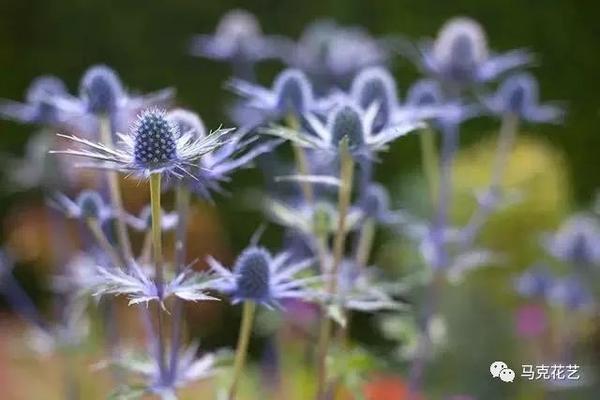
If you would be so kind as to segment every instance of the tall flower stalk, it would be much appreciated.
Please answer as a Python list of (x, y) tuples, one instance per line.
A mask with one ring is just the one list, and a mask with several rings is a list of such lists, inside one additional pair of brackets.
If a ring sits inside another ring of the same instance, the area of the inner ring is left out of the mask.
[[(340, 139), (339, 148), (340, 170), (340, 186), (338, 194), (338, 225), (333, 244), (333, 258), (331, 268), (326, 272), (329, 276), (327, 280), (327, 292), (331, 299), (335, 297), (338, 281), (337, 277), (344, 254), (347, 230), (346, 223), (351, 200), (354, 170), (354, 160), (350, 152), (348, 136)], [(327, 388), (327, 355), (331, 340), (332, 322), (327, 309), (327, 304), (324, 307), (317, 349), (317, 399), (324, 399)]]
[(240, 330), (237, 343), (233, 371), (233, 376), (231, 385), (229, 389), (228, 398), (230, 400), (235, 400), (247, 355), (256, 307), (256, 303), (252, 301), (244, 301), (243, 305), (242, 318)]

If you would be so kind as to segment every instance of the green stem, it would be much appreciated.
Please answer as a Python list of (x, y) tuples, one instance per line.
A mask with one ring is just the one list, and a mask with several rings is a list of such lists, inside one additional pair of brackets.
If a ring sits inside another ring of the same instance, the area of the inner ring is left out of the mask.
[[(126, 225), (124, 221), (124, 209), (122, 195), (119, 183), (118, 172), (109, 170), (107, 171), (108, 177), (108, 182), (111, 200), (112, 205), (117, 216), (116, 223), (117, 235), (124, 259), (128, 262), (134, 259), (131, 243), (128, 234)], [(100, 126), (100, 134), (102, 143), (107, 146), (113, 148), (112, 130), (109, 116), (102, 116), (98, 118)]]
[[(304, 149), (296, 143), (292, 142), (292, 146), (296, 167), (300, 175), (309, 175), (310, 173), (309, 164)], [(300, 182), (300, 184), (305, 200), (308, 204), (313, 204), (315, 199), (313, 187), (310, 182)], [(286, 118), (286, 122), (290, 129), (297, 131), (300, 127), (298, 120), (293, 114), (289, 114)]]
[(421, 148), (422, 162), (422, 167), (427, 183), (432, 207), (434, 207), (437, 203), (439, 179), (438, 153), (435, 141), (435, 132), (429, 127), (424, 130), (419, 134)]
[(359, 234), (359, 238), (356, 255), (356, 262), (358, 267), (366, 267), (368, 263), (373, 244), (373, 241), (375, 236), (376, 226), (375, 221), (371, 218), (367, 218), (364, 222), (360, 229)]
[[(153, 261), (155, 265), (155, 277), (159, 298), (159, 302), (162, 301), (163, 288), (164, 284), (164, 274), (162, 262), (162, 243), (161, 220), (161, 173), (152, 173), (150, 176), (150, 193), (151, 195), (152, 237)], [(160, 304), (157, 304), (156, 310), (158, 330), (158, 352), (157, 356), (162, 378), (166, 376), (165, 360), (164, 331), (164, 322)]]
[[(340, 172), (341, 184), (338, 194), (338, 225), (334, 239), (333, 248), (333, 263), (330, 271), (328, 271), (329, 276), (327, 290), (330, 298), (333, 299), (336, 293), (338, 280), (338, 271), (343, 258), (346, 238), (347, 226), (346, 228), (348, 210), (350, 206), (354, 171), (354, 161), (350, 152), (348, 139), (344, 138), (340, 143), (339, 149), (340, 157)], [(323, 399), (325, 395), (327, 379), (327, 355), (331, 337), (332, 325), (327, 313), (324, 309), (318, 344), (317, 377), (317, 399)]]
[(114, 267), (118, 268), (123, 263), (118, 253), (114, 248), (104, 233), (101, 228), (98, 220), (94, 218), (88, 218), (86, 221), (88, 228), (92, 233), (96, 241), (100, 247), (109, 257)]
[(228, 398), (230, 400), (235, 400), (242, 371), (245, 363), (249, 342), (251, 334), (254, 316), (256, 308), (256, 303), (249, 301), (245, 301), (243, 307), (242, 320), (237, 344), (234, 364), (233, 379), (230, 388)]

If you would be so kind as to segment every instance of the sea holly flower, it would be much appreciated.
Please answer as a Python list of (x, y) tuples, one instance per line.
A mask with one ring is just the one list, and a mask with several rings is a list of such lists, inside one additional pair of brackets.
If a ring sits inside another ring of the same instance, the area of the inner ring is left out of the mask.
[(308, 26), (303, 33), (292, 52), (287, 59), (287, 63), (306, 72), (316, 81), (321, 92), (325, 91), (334, 86), (345, 86), (357, 72), (368, 66), (385, 64), (390, 56), (390, 50), (384, 41), (372, 37), (363, 29), (359, 27), (343, 27), (330, 20), (319, 20)]
[(440, 83), (434, 80), (427, 79), (423, 79), (418, 81), (410, 87), (403, 108), (395, 117), (401, 120), (405, 120), (408, 118), (415, 118), (418, 120), (427, 120), (442, 125), (446, 124), (457, 125), (465, 121), (478, 116), (483, 112), (479, 105), (465, 103), (459, 99), (450, 99), (445, 95)]
[(330, 113), (326, 122), (324, 123), (314, 115), (307, 115), (306, 119), (310, 133), (279, 127), (264, 129), (265, 133), (279, 136), (297, 143), (301, 146), (318, 150), (322, 150), (331, 155), (336, 155), (339, 150), (339, 143), (344, 137), (348, 138), (350, 151), (354, 157), (361, 161), (369, 161), (374, 159), (377, 152), (386, 150), (392, 141), (424, 125), (420, 123), (409, 122), (395, 125), (378, 132), (374, 132), (374, 123), (378, 109), (377, 105), (370, 106), (367, 111), (363, 111), (351, 104), (342, 104)]
[(90, 219), (93, 219), (101, 221), (108, 217), (113, 212), (110, 206), (106, 204), (98, 192), (91, 190), (82, 190), (74, 201), (63, 194), (57, 193), (50, 199), (50, 205), (63, 212), (68, 218), (79, 219), (83, 221)]
[(537, 298), (546, 298), (550, 291), (553, 285), (555, 280), (548, 270), (546, 266), (536, 265), (528, 269), (515, 279), (515, 289), (521, 296)]
[(567, 276), (555, 282), (548, 294), (548, 300), (553, 304), (564, 307), (569, 310), (574, 311), (589, 311), (594, 307), (595, 303), (594, 297), (586, 286), (581, 281), (577, 276)]
[(210, 275), (195, 272), (189, 267), (159, 288), (155, 281), (145, 268), (132, 261), (126, 271), (120, 268), (97, 266), (96, 271), (98, 278), (92, 288), (94, 296), (100, 297), (108, 294), (128, 296), (129, 305), (144, 303), (155, 301), (159, 302), (164, 309), (164, 301), (169, 297), (174, 296), (187, 301), (193, 301), (218, 300), (206, 293), (216, 283)]
[(532, 62), (532, 56), (525, 50), (520, 49), (501, 54), (493, 54), (489, 51), (485, 33), (479, 23), (469, 18), (459, 17), (448, 20), (442, 27), (434, 43), (427, 43), (421, 46), (419, 55), (415, 60), (425, 73), (443, 82), (460, 87), (487, 82), (496, 79), (502, 74), (511, 70), (528, 65)]
[(263, 121), (276, 121), (291, 115), (299, 117), (309, 112), (320, 113), (329, 107), (329, 102), (320, 101), (315, 97), (311, 83), (302, 71), (295, 69), (286, 69), (276, 76), (271, 89), (239, 79), (235, 79), (230, 82), (230, 88), (244, 99), (243, 107), (256, 112), (257, 118)]
[(583, 215), (576, 215), (571, 217), (552, 235), (546, 235), (543, 239), (543, 244), (549, 254), (561, 261), (579, 266), (583, 266), (600, 265), (600, 225), (594, 217)]
[(359, 266), (354, 260), (344, 259), (341, 264), (338, 275), (328, 279), (337, 279), (337, 290), (333, 295), (325, 291), (319, 293), (319, 298), (321, 302), (328, 305), (328, 314), (343, 327), (346, 323), (342, 310), (351, 310), (365, 312), (373, 312), (385, 310), (400, 310), (404, 308), (403, 304), (395, 301), (386, 288), (386, 285), (377, 279), (377, 269), (371, 266), (369, 267)]
[[(245, 138), (250, 131), (243, 129), (229, 134), (226, 142), (210, 151), (205, 152), (194, 164), (189, 166), (186, 176), (186, 182), (192, 191), (206, 199), (210, 199), (213, 192), (223, 192), (222, 183), (231, 180), (230, 175), (237, 170), (250, 166), (255, 159), (261, 155), (270, 152), (283, 142), (280, 140), (271, 140), (261, 141), (255, 136), (251, 138)], [(195, 139), (200, 140), (207, 137), (205, 128), (200, 117), (196, 114), (186, 110), (178, 109), (169, 112), (167, 116), (181, 131), (189, 132)]]
[(96, 134), (98, 130), (98, 118), (103, 117), (110, 118), (114, 130), (123, 130), (128, 125), (133, 117), (142, 110), (151, 107), (164, 107), (170, 103), (175, 92), (171, 89), (166, 89), (145, 95), (133, 95), (128, 93), (116, 72), (108, 66), (102, 65), (94, 65), (87, 70), (81, 79), (79, 90), (79, 97), (54, 97), (52, 103), (56, 107), (64, 114), (68, 121), (85, 134)]
[(536, 123), (556, 123), (561, 121), (564, 113), (560, 108), (554, 105), (545, 105), (539, 104), (538, 95), (539, 90), (537, 80), (530, 74), (523, 73), (511, 76), (504, 80), (495, 94), (484, 99), (484, 103), (491, 112), (497, 115), (503, 115), (512, 114), (524, 121)]
[[(139, 232), (146, 232), (150, 231), (152, 224), (151, 205), (146, 205), (137, 216), (129, 214), (125, 215), (125, 220), (130, 227)], [(177, 212), (165, 212), (164, 209), (161, 213), (161, 228), (163, 232), (173, 231), (177, 225), (179, 218)]]
[(376, 183), (371, 183), (366, 188), (358, 204), (354, 207), (360, 209), (365, 218), (370, 218), (383, 225), (396, 225), (409, 222), (410, 218), (404, 212), (391, 210), (389, 193), (385, 187)]
[(204, 137), (196, 137), (192, 131), (180, 132), (175, 124), (167, 118), (165, 111), (150, 109), (141, 113), (128, 134), (118, 134), (121, 141), (115, 148), (70, 135), (58, 135), (79, 145), (82, 149), (73, 149), (53, 151), (53, 153), (76, 156), (93, 160), (83, 166), (116, 170), (146, 178), (155, 173), (160, 173), (170, 177), (181, 178), (185, 175), (193, 177), (189, 170), (204, 154), (213, 151), (222, 146), (232, 129), (219, 129)]
[(58, 98), (71, 100), (72, 98), (65, 85), (59, 78), (52, 76), (42, 76), (33, 80), (26, 92), (24, 104), (8, 100), (0, 100), (0, 116), (20, 122), (30, 124), (59, 125), (66, 122), (68, 116), (61, 112), (54, 102)]
[[(324, 234), (329, 235), (337, 231), (338, 226), (339, 214), (337, 208), (331, 203), (324, 200), (319, 200), (314, 204), (309, 204), (303, 201), (297, 204), (292, 203), (270, 198), (264, 201), (263, 208), (268, 217), (276, 223), (301, 233), (307, 236), (318, 234)], [(360, 222), (364, 215), (360, 208), (352, 208), (346, 216), (346, 227), (347, 231), (351, 231), (355, 229)]]
[(119, 388), (115, 393), (116, 399), (121, 397), (126, 398), (137, 398), (147, 394), (154, 394), (165, 400), (173, 400), (178, 399), (176, 391), (195, 382), (215, 376), (218, 357), (213, 353), (207, 353), (199, 357), (197, 356), (199, 347), (196, 342), (181, 351), (177, 358), (177, 364), (172, 374), (163, 374), (155, 357), (151, 357), (147, 354), (128, 350), (121, 352), (121, 356), (116, 359), (111, 360), (106, 364), (118, 366), (126, 372), (143, 380), (143, 384), (139, 386), (128, 386)]
[(195, 36), (192, 40), (190, 51), (192, 55), (231, 63), (237, 76), (247, 77), (253, 65), (259, 61), (283, 57), (289, 51), (290, 43), (288, 39), (274, 35), (263, 35), (259, 22), (255, 16), (246, 10), (235, 9), (226, 13), (221, 19), (213, 35), (204, 34)]
[(213, 288), (230, 296), (233, 304), (249, 301), (269, 307), (281, 308), (281, 301), (288, 299), (297, 299), (310, 300), (314, 294), (309, 284), (316, 282), (322, 278), (313, 276), (304, 278), (299, 278), (295, 276), (313, 265), (313, 259), (306, 259), (298, 262), (290, 263), (290, 253), (281, 253), (274, 256), (267, 250), (261, 247), (251, 246), (243, 251), (237, 259), (232, 272), (210, 256), (207, 260), (212, 270), (220, 279), (214, 284)]

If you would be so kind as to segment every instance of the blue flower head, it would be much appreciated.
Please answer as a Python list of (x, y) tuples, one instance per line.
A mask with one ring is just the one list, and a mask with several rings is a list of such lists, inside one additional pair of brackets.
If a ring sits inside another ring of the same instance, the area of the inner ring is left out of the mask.
[(522, 296), (533, 298), (545, 298), (549, 293), (553, 285), (555, 280), (548, 270), (545, 266), (536, 265), (523, 272), (514, 282), (516, 291)]
[(372, 104), (377, 104), (379, 107), (374, 125), (376, 130), (380, 129), (387, 125), (391, 122), (392, 115), (398, 106), (398, 98), (394, 79), (390, 73), (382, 67), (370, 67), (360, 72), (354, 79), (350, 90), (351, 96), (354, 100), (362, 109), (367, 110)]
[(290, 262), (291, 254), (284, 253), (274, 256), (266, 249), (254, 246), (250, 246), (243, 251), (236, 261), (232, 272), (224, 267), (212, 257), (208, 261), (212, 269), (220, 279), (215, 285), (215, 289), (231, 296), (233, 304), (244, 301), (250, 301), (270, 307), (280, 307), (280, 301), (287, 299), (302, 299), (307, 300), (312, 296), (312, 292), (308, 285), (312, 282), (318, 281), (321, 277), (296, 278), (297, 274), (308, 269), (314, 263), (311, 259), (294, 262)]
[(588, 288), (582, 283), (580, 279), (575, 276), (568, 276), (558, 281), (552, 288), (548, 296), (551, 303), (564, 307), (569, 310), (588, 310), (592, 308), (595, 302), (593, 297)]
[(309, 132), (299, 131), (292, 131), (288, 129), (276, 127), (271, 129), (265, 129), (265, 133), (286, 138), (296, 142), (302, 146), (324, 151), (334, 156), (338, 153), (340, 140), (347, 137), (352, 155), (360, 162), (374, 159), (376, 152), (386, 150), (389, 143), (421, 126), (420, 122), (404, 121), (376, 132), (374, 128), (374, 123), (378, 108), (376, 104), (363, 111), (351, 103), (343, 103), (329, 113), (325, 124), (317, 116), (309, 114), (305, 116)]
[(560, 108), (553, 105), (539, 105), (538, 94), (539, 90), (537, 80), (530, 74), (524, 73), (509, 77), (503, 82), (495, 95), (484, 100), (488, 108), (495, 114), (513, 114), (526, 121), (533, 122), (544, 122), (551, 123), (560, 122), (564, 113)]
[(74, 201), (60, 193), (55, 194), (50, 201), (50, 205), (51, 205), (64, 213), (69, 218), (79, 219), (83, 221), (90, 219), (94, 219), (102, 221), (112, 214), (112, 209), (104, 201), (98, 192), (91, 190), (82, 190)]
[(543, 243), (548, 252), (553, 256), (561, 261), (579, 266), (587, 266), (600, 265), (600, 227), (597, 221), (592, 217), (581, 215), (575, 215), (567, 220), (559, 229), (556, 233), (545, 238)]
[(305, 71), (319, 83), (319, 88), (322, 93), (333, 86), (344, 86), (362, 69), (369, 66), (384, 64), (389, 57), (389, 51), (383, 42), (376, 39), (360, 27), (345, 27), (337, 25), (334, 21), (326, 20), (319, 20), (308, 26), (297, 43), (295, 50), (288, 59), (288, 64), (292, 65)]
[(190, 51), (193, 55), (232, 63), (234, 68), (238, 68), (248, 66), (262, 60), (284, 57), (289, 51), (290, 44), (288, 40), (279, 36), (263, 34), (259, 22), (255, 16), (246, 10), (236, 9), (228, 12), (223, 16), (212, 35), (197, 35), (192, 40)]
[(108, 115), (115, 112), (123, 101), (125, 97), (123, 86), (116, 72), (110, 68), (104, 65), (97, 65), (89, 68), (85, 73), (80, 82), (80, 95), (86, 104), (88, 111), (93, 114), (100, 115)]
[(193, 131), (180, 132), (176, 124), (168, 118), (164, 111), (155, 109), (147, 109), (139, 115), (137, 121), (133, 124), (129, 134), (118, 134), (120, 141), (119, 145), (114, 148), (101, 144), (92, 142), (75, 136), (59, 135), (80, 145), (82, 149), (72, 149), (52, 152), (91, 159), (92, 163), (83, 166), (118, 170), (146, 178), (153, 173), (160, 173), (177, 178), (181, 178), (186, 175), (195, 178), (189, 170), (203, 155), (223, 146), (226, 142), (226, 137), (232, 130), (218, 130), (202, 137), (197, 137)]
[(310, 82), (302, 71), (294, 69), (286, 69), (279, 74), (275, 79), (271, 88), (266, 88), (252, 83), (237, 79), (233, 80), (230, 85), (233, 90), (245, 99), (243, 106), (259, 115), (254, 119), (270, 121), (281, 119), (291, 114), (299, 117), (308, 112), (321, 112), (324, 105), (315, 99), (312, 87)]
[(174, 109), (167, 114), (168, 119), (172, 121), (176, 126), (180, 133), (189, 132), (193, 132), (196, 137), (202, 137), (206, 135), (206, 129), (204, 124), (202, 120), (199, 115), (193, 112), (183, 109)]
[(66, 116), (60, 113), (54, 102), (58, 98), (71, 98), (65, 85), (59, 78), (52, 76), (42, 76), (33, 80), (26, 92), (25, 103), (20, 103), (7, 100), (0, 101), (0, 116), (20, 122), (27, 123), (56, 125), (66, 121)]
[(445, 83), (461, 87), (486, 82), (495, 79), (502, 74), (510, 70), (524, 66), (530, 63), (532, 59), (531, 55), (523, 50), (516, 50), (500, 55), (490, 54), (485, 33), (479, 23), (469, 18), (463, 17), (457, 17), (449, 20), (442, 26), (434, 43), (423, 46), (417, 61), (427, 74)]
[(133, 155), (135, 163), (141, 167), (150, 170), (161, 169), (177, 160), (176, 137), (180, 136), (177, 126), (167, 119), (165, 114), (151, 111), (147, 111), (138, 118), (133, 129), (135, 134)]

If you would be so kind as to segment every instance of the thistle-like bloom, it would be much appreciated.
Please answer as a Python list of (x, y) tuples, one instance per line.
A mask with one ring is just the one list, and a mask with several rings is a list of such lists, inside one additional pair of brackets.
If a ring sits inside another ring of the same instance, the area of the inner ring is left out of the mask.
[(318, 82), (319, 89), (323, 92), (334, 86), (343, 87), (350, 81), (357, 72), (368, 66), (385, 64), (390, 55), (389, 48), (383, 40), (374, 39), (364, 29), (357, 27), (343, 27), (330, 20), (319, 20), (307, 27), (287, 61), (289, 65), (302, 69)]
[(195, 301), (218, 300), (206, 293), (217, 282), (209, 275), (195, 272), (189, 267), (168, 282), (160, 289), (148, 271), (143, 267), (132, 261), (127, 271), (121, 268), (97, 266), (96, 271), (98, 278), (94, 281), (94, 285), (91, 289), (94, 296), (98, 297), (109, 294), (127, 296), (129, 300), (129, 305), (158, 301), (165, 308), (164, 301), (169, 297), (174, 296), (187, 301)]
[(178, 127), (166, 117), (166, 112), (158, 110), (145, 110), (133, 125), (129, 134), (118, 134), (121, 140), (118, 146), (114, 148), (74, 136), (64, 135), (58, 135), (80, 145), (82, 149), (70, 149), (62, 151), (53, 151), (53, 153), (64, 154), (86, 158), (93, 161), (83, 166), (116, 170), (146, 178), (155, 173), (159, 173), (174, 177), (181, 178), (185, 175), (193, 177), (188, 169), (205, 154), (211, 152), (222, 146), (232, 129), (220, 129), (204, 137), (196, 137), (193, 132), (179, 132)]
[(235, 79), (230, 83), (232, 90), (245, 99), (242, 106), (253, 111), (258, 115), (253, 120), (268, 121), (276, 121), (291, 115), (299, 117), (309, 112), (316, 113), (321, 113), (328, 107), (328, 103), (324, 103), (315, 97), (311, 83), (302, 71), (295, 69), (286, 69), (276, 77), (271, 88), (267, 88), (243, 80)]
[(90, 219), (102, 221), (113, 213), (109, 205), (106, 204), (98, 192), (91, 190), (82, 190), (74, 201), (61, 193), (56, 193), (50, 201), (50, 205), (63, 212), (68, 218), (79, 219), (83, 221)]
[(378, 132), (374, 132), (374, 124), (378, 108), (376, 104), (370, 107), (367, 111), (363, 111), (351, 104), (342, 104), (330, 113), (325, 124), (314, 115), (307, 115), (306, 120), (311, 133), (294, 131), (289, 129), (277, 127), (265, 130), (265, 133), (282, 137), (294, 141), (304, 147), (325, 151), (332, 155), (338, 154), (340, 141), (344, 138), (348, 138), (350, 152), (359, 161), (369, 161), (375, 159), (375, 152), (387, 150), (389, 143), (402, 136), (422, 126), (421, 122), (407, 122), (388, 127)]
[(465, 121), (480, 115), (482, 111), (480, 106), (472, 104), (466, 104), (458, 99), (448, 99), (445, 95), (439, 82), (427, 79), (423, 79), (418, 81), (412, 85), (407, 94), (406, 100), (403, 108), (396, 117), (401, 120), (405, 120), (409, 117), (424, 120), (429, 120), (439, 125), (450, 124), (450, 125), (459, 124)]
[(177, 358), (177, 364), (172, 374), (164, 376), (155, 357), (150, 357), (146, 354), (140, 354), (131, 350), (123, 352), (119, 358), (110, 362), (125, 371), (144, 380), (144, 387), (127, 387), (121, 388), (118, 394), (126, 398), (130, 396), (141, 396), (145, 394), (152, 394), (158, 396), (162, 399), (169, 400), (177, 399), (177, 390), (195, 382), (212, 377), (216, 371), (215, 367), (218, 360), (217, 356), (211, 352), (198, 357), (199, 344), (195, 343), (182, 350)]
[[(223, 192), (222, 183), (230, 181), (230, 175), (238, 169), (250, 166), (253, 161), (262, 154), (270, 152), (282, 142), (281, 140), (271, 140), (258, 142), (256, 136), (246, 140), (247, 130), (240, 130), (227, 136), (228, 140), (218, 147), (205, 153), (190, 167), (186, 182), (195, 193), (206, 199), (210, 199), (212, 192)], [(206, 137), (206, 130), (199, 116), (186, 110), (177, 109), (168, 113), (168, 118), (182, 131), (188, 132), (199, 140)]]
[(25, 103), (20, 103), (8, 100), (0, 100), (0, 116), (20, 122), (24, 123), (54, 125), (59, 125), (67, 121), (67, 116), (53, 103), (58, 99), (72, 99), (65, 85), (59, 78), (52, 76), (42, 76), (33, 80), (26, 92), (25, 99)]
[(291, 299), (298, 299), (309, 300), (315, 295), (308, 285), (322, 279), (314, 276), (303, 278), (296, 277), (296, 275), (308, 269), (313, 263), (312, 259), (303, 260), (299, 262), (290, 263), (290, 254), (284, 252), (274, 256), (267, 250), (261, 247), (251, 246), (243, 251), (237, 259), (232, 271), (227, 269), (212, 257), (207, 258), (211, 268), (220, 279), (213, 287), (217, 290), (230, 296), (233, 304), (240, 302), (249, 301), (264, 305), (270, 308), (275, 307), (280, 308), (282, 300)]
[(376, 183), (372, 183), (367, 186), (363, 195), (356, 207), (360, 209), (362, 213), (366, 218), (370, 218), (382, 225), (395, 225), (409, 222), (409, 218), (404, 212), (391, 210), (389, 193), (385, 187)]
[[(128, 214), (125, 216), (125, 220), (130, 227), (139, 232), (146, 232), (150, 231), (152, 224), (151, 205), (146, 205), (137, 216)], [(161, 214), (161, 229), (165, 232), (172, 231), (177, 225), (179, 218), (178, 214), (175, 212), (166, 212), (162, 209)]]
[(600, 265), (600, 225), (593, 217), (582, 215), (575, 215), (567, 220), (559, 229), (555, 234), (546, 236), (543, 240), (543, 244), (548, 252), (556, 258), (564, 262), (580, 266), (585, 266)]
[(365, 312), (372, 312), (384, 310), (397, 310), (403, 308), (403, 305), (392, 298), (386, 289), (384, 284), (377, 280), (377, 271), (375, 267), (367, 267), (359, 266), (352, 260), (345, 259), (340, 266), (339, 273), (337, 277), (338, 281), (337, 291), (333, 298), (328, 293), (321, 293), (321, 301), (331, 304), (334, 304), (346, 310), (353, 310)]
[(555, 280), (546, 267), (542, 266), (536, 265), (523, 272), (515, 281), (515, 289), (521, 296), (537, 298), (546, 298), (554, 284)]
[(484, 103), (491, 112), (498, 115), (512, 114), (525, 121), (537, 123), (556, 123), (561, 121), (564, 113), (559, 107), (550, 104), (546, 105), (539, 104), (538, 96), (539, 90), (537, 80), (530, 74), (524, 73), (511, 76), (506, 79), (494, 95), (484, 99)]
[(112, 69), (104, 65), (94, 65), (87, 70), (80, 81), (79, 97), (53, 97), (52, 104), (59, 109), (68, 121), (87, 134), (95, 134), (98, 130), (98, 117), (109, 117), (113, 125), (113, 130), (121, 130), (125, 129), (133, 117), (143, 109), (151, 107), (164, 107), (170, 103), (175, 92), (171, 89), (165, 89), (151, 94), (138, 96), (127, 93), (117, 73)]
[[(309, 237), (315, 234), (331, 234), (337, 231), (338, 226), (339, 214), (337, 209), (332, 203), (325, 201), (317, 201), (316, 204), (308, 204), (302, 201), (298, 204), (294, 204), (274, 199), (266, 199), (264, 202), (264, 211), (270, 219), (279, 224)], [(364, 215), (363, 211), (359, 208), (355, 207), (350, 209), (346, 217), (346, 227), (347, 231), (351, 231), (355, 229), (360, 222)]]
[(495, 79), (504, 73), (531, 63), (533, 57), (526, 51), (521, 49), (515, 50), (499, 55), (490, 54), (485, 33), (479, 23), (469, 18), (459, 17), (450, 20), (443, 25), (438, 34), (437, 38), (433, 44), (427, 43), (421, 47), (419, 57), (416, 61), (421, 68), (429, 75), (443, 82), (459, 86), (466, 86), (490, 81)]
[(555, 282), (548, 295), (548, 300), (553, 304), (564, 307), (569, 310), (575, 311), (579, 310), (583, 310), (583, 311), (592, 309), (595, 303), (594, 298), (589, 290), (581, 281), (577, 276), (567, 276)]
[(259, 22), (254, 15), (244, 10), (236, 9), (230, 11), (223, 16), (213, 35), (198, 35), (193, 38), (190, 50), (193, 55), (217, 60), (230, 62), (234, 68), (244, 66), (251, 66), (257, 62), (264, 60), (283, 57), (289, 50), (290, 42), (283, 37), (271, 35), (263, 35)]

